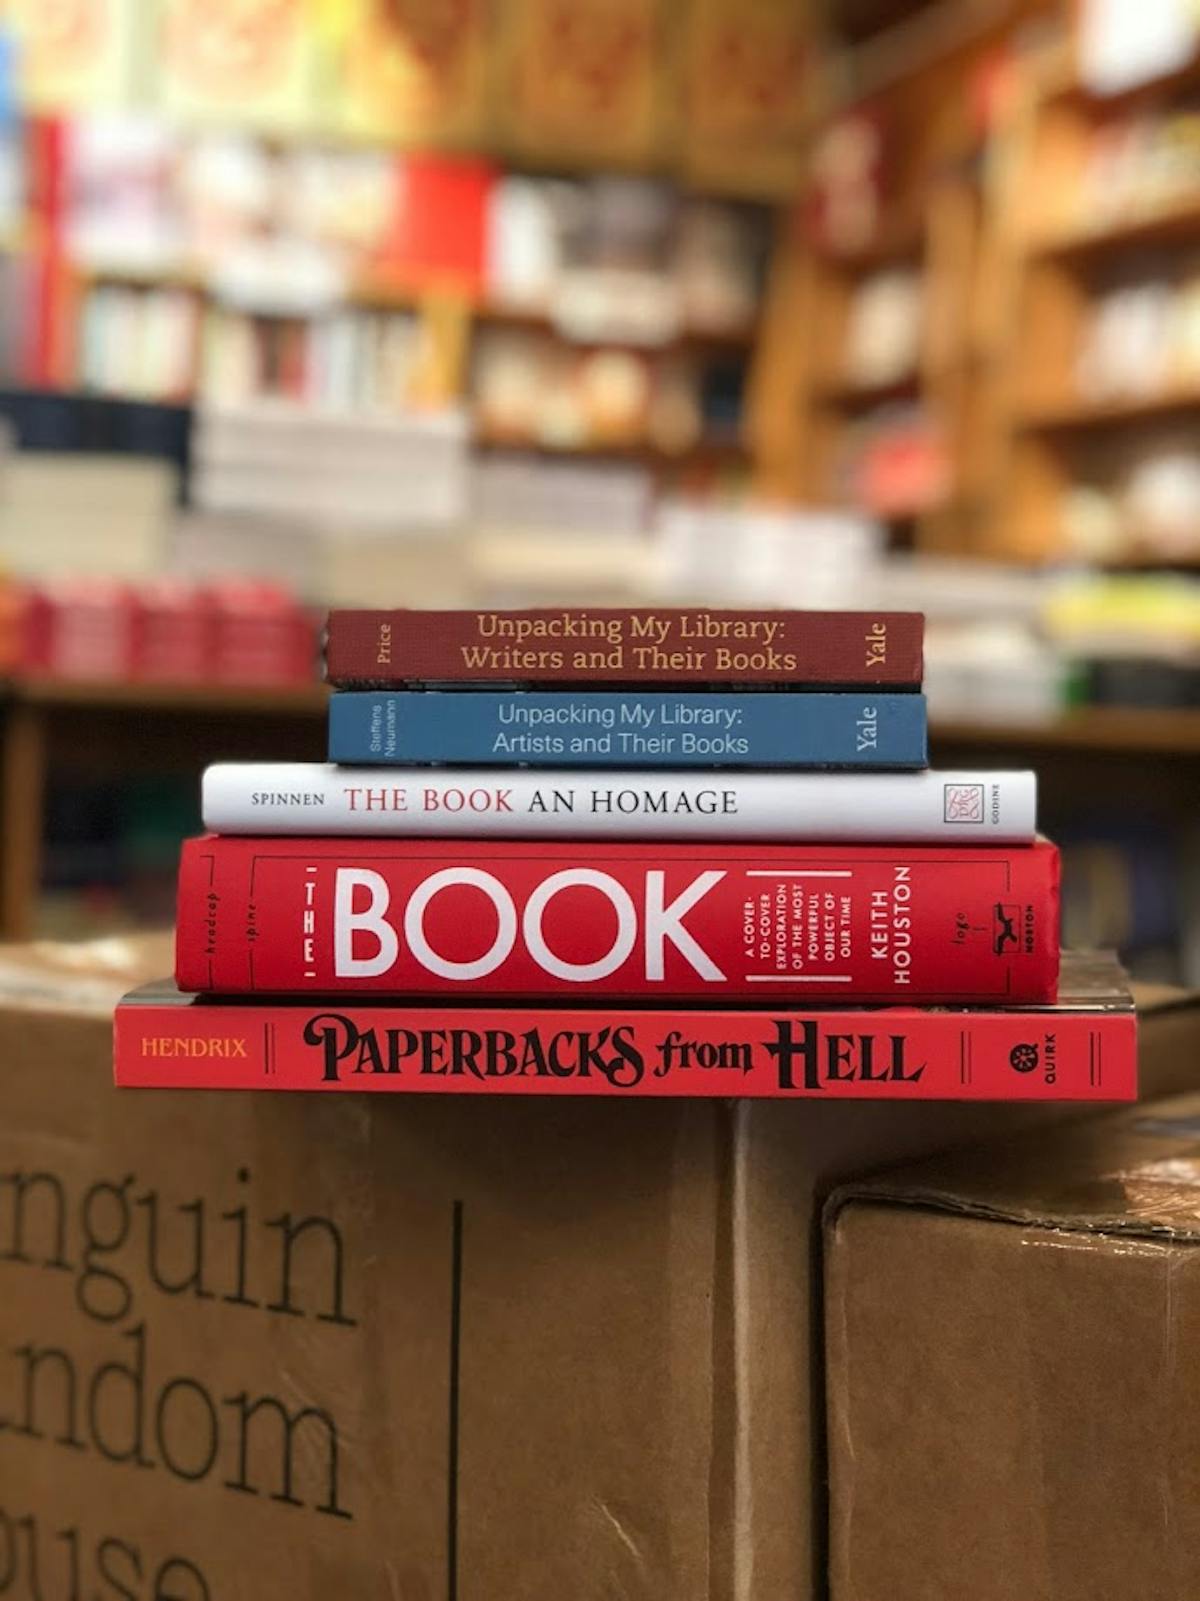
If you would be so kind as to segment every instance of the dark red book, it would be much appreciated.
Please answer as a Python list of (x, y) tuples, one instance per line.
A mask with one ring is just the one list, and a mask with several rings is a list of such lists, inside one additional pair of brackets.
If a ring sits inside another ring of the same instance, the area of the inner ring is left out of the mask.
[(179, 883), (176, 974), (182, 989), (220, 993), (450, 995), (474, 1000), (623, 997), (779, 1004), (811, 1001), (1012, 1004), (1054, 999), (1059, 963), (1058, 854), (1053, 845), (958, 847), (636, 844), (565, 841), (490, 841), (207, 836), (184, 844)]
[(922, 677), (923, 617), (917, 613), (858, 612), (730, 611), (707, 609), (616, 609), (587, 607), (516, 611), (333, 610), (329, 615), (326, 677), (335, 685), (387, 686), (407, 683), (466, 682), (701, 684), (820, 684), (919, 687)]
[(126, 997), (116, 1011), (114, 1065), (118, 1087), (471, 1094), (766, 1097), (835, 1099), (1115, 1101), (1136, 1099), (1136, 1025), (1132, 1002), (1115, 961), (1066, 957), (1062, 1000), (1044, 1009), (799, 1008), (791, 1006), (739, 1011), (604, 1008), (407, 1007), (347, 997), (251, 1002), (183, 997), (170, 983), (149, 986)]

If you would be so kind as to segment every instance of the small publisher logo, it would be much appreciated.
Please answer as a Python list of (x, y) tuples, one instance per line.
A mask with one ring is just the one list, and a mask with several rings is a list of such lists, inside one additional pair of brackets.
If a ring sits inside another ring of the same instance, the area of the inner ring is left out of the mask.
[(984, 820), (984, 785), (944, 785), (944, 821), (951, 824), (981, 824)]
[(1010, 948), (1019, 948), (1017, 925), (1021, 907), (1012, 904), (996, 903), (994, 910), (993, 950), (995, 954), (1000, 955)]
[(1009, 1057), (1010, 1065), (1016, 1072), (1024, 1074), (1031, 1073), (1037, 1069), (1039, 1060), (1039, 1051), (1036, 1044), (1024, 1043), (1013, 1047)]

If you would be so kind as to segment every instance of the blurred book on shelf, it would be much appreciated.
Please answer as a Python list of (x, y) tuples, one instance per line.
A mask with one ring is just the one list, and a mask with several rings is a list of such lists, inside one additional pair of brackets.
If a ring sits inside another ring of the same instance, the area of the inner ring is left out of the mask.
[[(114, 627), (124, 605), (152, 619), (187, 613), (190, 582), (209, 592), (223, 580), (271, 575), (311, 606), (364, 604), (398, 593), (434, 603), (597, 600), (845, 607), (870, 602), (922, 609), (930, 616), (930, 695), (935, 718), (1045, 723), (1076, 704), (1194, 707), (1200, 651), (1200, 586), (1189, 574), (1085, 573), (897, 553), (881, 523), (862, 513), (769, 505), (736, 490), (732, 479), (694, 492), (670, 491), (653, 461), (636, 458), (563, 459), (544, 451), (477, 450), (463, 411), (318, 411), (279, 399), (199, 407), (189, 439), (190, 411), (95, 397), (43, 397), (15, 391), (0, 398), (14, 445), (0, 459), (0, 557), (12, 575), (46, 591), (35, 604), (65, 632)], [(55, 588), (64, 576), (97, 580), (91, 591)], [(152, 587), (165, 574), (185, 581), (183, 590)]]
[(605, 347), (581, 349), (539, 333), (491, 329), (477, 342), (472, 377), (474, 419), (479, 439), (488, 445), (571, 451), (642, 449), (669, 461), (710, 444), (734, 446), (738, 444), (745, 362), (726, 356), (678, 351), (658, 355), (638, 349)]
[(653, 349), (688, 335), (737, 336), (748, 331), (756, 317), (766, 263), (768, 237), (765, 214), (759, 208), (684, 194), (666, 182), (623, 177), (548, 179), (516, 174), (500, 178), (488, 209), (487, 296), (494, 308), (543, 315), (552, 329), (576, 343), (617, 343)]
[(119, 394), (149, 400), (182, 402), (189, 397), (194, 379), (197, 342), (202, 332), (198, 304), (184, 290), (143, 288), (100, 283), (89, 290), (84, 299), (78, 334), (78, 381), (83, 390), (104, 394)]
[(1094, 128), (1081, 152), (1082, 160), (1076, 183), (1046, 197), (1057, 205), (1048, 225), (1094, 232), (1161, 215), (1180, 204), (1193, 204), (1200, 175), (1200, 155), (1196, 136), (1200, 102), (1193, 91), (1147, 109), (1120, 114)]
[(1151, 440), (1136, 440), (1097, 451), (1065, 493), (1062, 502), (1062, 541), (1067, 556), (1100, 563), (1188, 568), (1200, 565), (1200, 459), (1192, 434), (1176, 425)]
[(952, 468), (946, 437), (936, 417), (920, 404), (890, 403), (871, 408), (847, 424), (832, 488), (838, 502), (862, 506), (873, 515), (888, 520), (914, 518), (945, 503), (952, 483)]
[(342, 521), (296, 521), (288, 517), (188, 510), (175, 517), (170, 534), (170, 571), (201, 583), (266, 573), (315, 605), (368, 606), (383, 596), (408, 595), (419, 597), (424, 606), (451, 605), (465, 598), (472, 582), (465, 539), (459, 530), (397, 530), (403, 537), (384, 537), (374, 528), (364, 532)]
[(1152, 575), (1083, 576), (1065, 577), (1059, 584), (1048, 586), (1045, 621), (1048, 633), (1064, 648), (1079, 656), (1128, 659), (1146, 657), (1185, 663), (1200, 655), (1200, 583), (1184, 576)]
[(625, 534), (577, 532), (565, 539), (559, 531), (543, 530), (520, 532), (482, 532), (468, 540), (465, 549), (465, 578), (477, 603), (497, 607), (509, 607), (571, 604), (634, 605), (644, 601), (654, 580), (655, 545), (641, 534)]
[(0, 388), (0, 415), (21, 452), (63, 452), (158, 459), (173, 464), (181, 475), (187, 469), (191, 427), (190, 409), (160, 402), (145, 404), (118, 397), (31, 388)]
[(476, 529), (621, 536), (642, 532), (649, 528), (655, 499), (652, 472), (638, 463), (548, 460), (530, 453), (495, 453), (476, 459), (471, 468), (470, 521)]
[(377, 528), (383, 533), (458, 525), (466, 514), (469, 489), (468, 425), (463, 414), (451, 411), (407, 414), (321, 412), (280, 401), (261, 401), (240, 406), (202, 405), (196, 415), (191, 484), (191, 499), (198, 509), (215, 512), (251, 512), (302, 522), (322, 521), (348, 527)]
[(11, 453), (0, 466), (0, 563), (30, 577), (53, 578), (64, 574), (100, 579), (144, 576), (161, 571), (165, 565), (167, 524), (179, 494), (179, 473), (170, 463), (160, 460), (95, 453), (22, 451)]
[(1059, 652), (1020, 623), (997, 621), (981, 625), (977, 622), (931, 624), (927, 633), (925, 690), (933, 714), (949, 723), (979, 725), (984, 738), (987, 724), (1052, 725), (1071, 703), (1073, 680), (1070, 662)]
[(186, 216), (179, 189), (182, 142), (179, 132), (164, 120), (151, 114), (76, 117), (65, 125), (64, 175), (65, 197), (64, 240), (73, 259), (91, 270), (113, 265), (148, 273), (177, 269), (187, 255)]
[(655, 524), (654, 588), (664, 604), (672, 597), (683, 603), (695, 601), (733, 605), (770, 605), (803, 608), (852, 608), (860, 603), (853, 598), (883, 558), (885, 538), (882, 528), (868, 518), (843, 512), (770, 507), (732, 501), (709, 504), (679, 496), (663, 500)]
[(7, 674), (94, 684), (231, 685), (245, 688), (311, 685), (317, 677), (319, 618), (278, 582), (227, 577), (202, 584), (164, 577), (136, 581), (90, 578), (61, 578), (35, 585), (9, 583), (0, 588), (0, 666)]
[[(12, 386), (0, 402), (22, 448), (159, 458), (178, 467), (178, 496), (197, 512), (322, 527), (321, 554), (295, 563), (318, 601), (366, 593), (349, 545), (367, 533), (645, 531), (661, 485), (718, 495), (748, 480), (750, 459), (743, 439), (747, 381), (772, 224), (765, 206), (688, 193), (674, 180), (611, 174), (549, 178), (501, 170), (493, 161), (463, 154), (339, 146), (312, 127), (281, 140), (219, 114), (247, 63), (231, 67), (229, 83), (209, 81), (227, 19), (213, 26), (192, 64), (180, 58), (180, 38), (199, 26), (187, 6), (171, 8), (162, 63), (168, 103), (191, 105), (199, 120), (175, 119), (134, 94), (90, 97), (30, 126), (25, 162), (31, 220), (11, 270), (32, 282), (0, 286), (0, 371)], [(165, 570), (159, 511), (138, 522), (117, 479), (85, 490), (110, 508), (115, 559), (96, 566), (92, 541), (78, 570), (119, 578)], [(27, 495), (48, 538), (14, 563), (46, 578), (68, 570), (82, 534), (51, 531), (52, 495)], [(265, 74), (260, 121), (280, 125), (271, 98), (299, 67), (287, 47)], [(50, 48), (42, 23), (23, 9), (17, 27), (30, 49)], [(409, 58), (390, 34), (380, 44), (395, 71)], [(25, 465), (7, 477), (15, 507)], [(63, 473), (82, 482), (90, 469), (80, 460)], [(192, 543), (185, 567), (210, 565)]]
[(915, 267), (887, 268), (867, 275), (853, 288), (848, 309), (840, 378), (849, 386), (867, 389), (899, 383), (915, 375), (921, 352), (924, 287), (922, 276)]

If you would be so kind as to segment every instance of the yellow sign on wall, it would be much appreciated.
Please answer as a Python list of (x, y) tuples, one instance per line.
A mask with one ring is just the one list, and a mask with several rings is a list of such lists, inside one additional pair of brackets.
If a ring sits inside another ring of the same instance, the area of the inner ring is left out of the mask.
[(22, 102), (35, 110), (45, 112), (117, 106), (131, 102), (137, 93), (135, 0), (8, 0), (5, 16), (14, 33), (18, 50)]
[(310, 129), (316, 124), (319, 39), (315, 13), (308, 0), (161, 0), (158, 23), (159, 103), (163, 109), (186, 119), (212, 120), (268, 129)]

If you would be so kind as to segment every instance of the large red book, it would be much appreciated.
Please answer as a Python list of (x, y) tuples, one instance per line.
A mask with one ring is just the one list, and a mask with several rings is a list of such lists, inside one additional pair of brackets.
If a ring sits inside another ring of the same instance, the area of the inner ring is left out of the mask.
[(1001, 1003), (1046, 1002), (1055, 996), (1059, 957), (1058, 852), (1046, 841), (1019, 847), (961, 847), (612, 844), (588, 841), (473, 841), (206, 836), (184, 845), (179, 884), (176, 975), (182, 989), (221, 993), (383, 993), (408, 996), (458, 995), (473, 998), (629, 997), (779, 1004), (784, 1001)]
[(442, 682), (588, 682), (658, 684), (823, 684), (919, 687), (922, 679), (923, 617), (919, 613), (754, 611), (582, 607), (518, 611), (333, 610), (328, 618), (327, 679), (338, 686)]
[(735, 1011), (604, 1008), (408, 1007), (344, 997), (251, 1002), (182, 996), (169, 982), (133, 992), (116, 1009), (114, 1062), (116, 1083), (123, 1087), (502, 1094), (898, 1099), (1114, 1101), (1136, 1099), (1136, 1025), (1131, 1000), (1114, 961), (1065, 958), (1063, 998), (1045, 1009), (781, 1008)]

